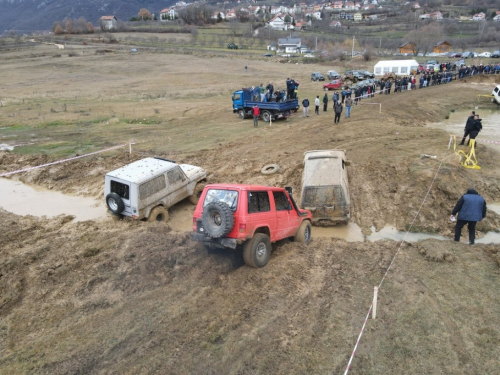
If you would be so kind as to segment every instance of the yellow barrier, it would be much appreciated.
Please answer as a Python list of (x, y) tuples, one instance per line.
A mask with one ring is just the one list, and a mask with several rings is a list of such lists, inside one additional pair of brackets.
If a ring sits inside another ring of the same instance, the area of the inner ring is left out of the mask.
[(475, 153), (475, 139), (470, 139), (469, 144), (470, 148), (465, 151), (461, 150), (457, 150), (457, 141), (455, 135), (451, 135), (453, 142), (453, 147), (454, 151), (460, 158), (460, 164), (464, 167), (470, 169), (482, 169), (477, 163), (477, 159)]

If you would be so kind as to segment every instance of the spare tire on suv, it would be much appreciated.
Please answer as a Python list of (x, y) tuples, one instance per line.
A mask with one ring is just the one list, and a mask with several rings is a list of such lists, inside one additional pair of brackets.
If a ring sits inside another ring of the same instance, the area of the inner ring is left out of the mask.
[(203, 209), (202, 218), (203, 227), (208, 235), (213, 238), (220, 238), (225, 236), (230, 233), (234, 225), (234, 216), (230, 207), (225, 203), (218, 201), (207, 204)]

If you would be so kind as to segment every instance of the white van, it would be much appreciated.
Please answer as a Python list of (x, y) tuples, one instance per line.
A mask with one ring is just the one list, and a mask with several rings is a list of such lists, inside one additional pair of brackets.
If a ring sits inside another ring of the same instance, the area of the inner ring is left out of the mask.
[(304, 167), (302, 179), (302, 186), (300, 207), (311, 211), (313, 216), (313, 224), (318, 225), (334, 225), (338, 223), (343, 223), (347, 224), (351, 216), (349, 187), (347, 169), (349, 162), (346, 161), (346, 155), (344, 150), (316, 150), (304, 152)]
[(492, 102), (496, 102), (500, 107), (500, 85), (498, 85), (493, 89), (492, 93), (493, 99), (492, 97)]
[(205, 185), (207, 173), (203, 168), (186, 164), (177, 164), (171, 160), (156, 157), (142, 159), (107, 173), (105, 177), (105, 199), (107, 207), (113, 214), (127, 216), (137, 219), (147, 219), (151, 221), (168, 221), (168, 208), (186, 198), (196, 205)]

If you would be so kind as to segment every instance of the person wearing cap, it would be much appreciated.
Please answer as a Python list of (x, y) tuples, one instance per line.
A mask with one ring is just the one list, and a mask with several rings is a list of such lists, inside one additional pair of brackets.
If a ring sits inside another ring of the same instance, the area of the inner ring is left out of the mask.
[(254, 123), (254, 127), (258, 127), (258, 119), (260, 115), (260, 110), (256, 103), (253, 108), (253, 115)]
[(470, 135), (470, 134), (474, 127), (475, 115), (475, 111), (471, 111), (471, 115), (467, 119), (464, 131), (464, 135), (460, 144), (460, 145), (464, 145), (465, 140), (468, 135)]
[(477, 222), (485, 218), (487, 210), (485, 199), (473, 188), (469, 188), (465, 194), (459, 199), (452, 212), (451, 219), (453, 222), (457, 213), (454, 240), (459, 243), (462, 229), (467, 223), (469, 234), (469, 244), (474, 246), (475, 240), (475, 227)]

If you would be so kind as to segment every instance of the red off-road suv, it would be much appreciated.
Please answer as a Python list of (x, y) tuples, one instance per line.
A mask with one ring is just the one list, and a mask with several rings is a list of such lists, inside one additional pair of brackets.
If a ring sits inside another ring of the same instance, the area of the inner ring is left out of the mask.
[(311, 239), (311, 228), (312, 216), (310, 211), (299, 209), (291, 195), (291, 188), (286, 189), (275, 187), (232, 184), (211, 184), (206, 186), (202, 192), (193, 217), (193, 228), (192, 239), (202, 242), (206, 248), (214, 247), (236, 249), (239, 245), (243, 245), (243, 255), (245, 263), (249, 266), (257, 268), (263, 267), (267, 264), (270, 257), (272, 242), (291, 237), (296, 241), (308, 244)]

